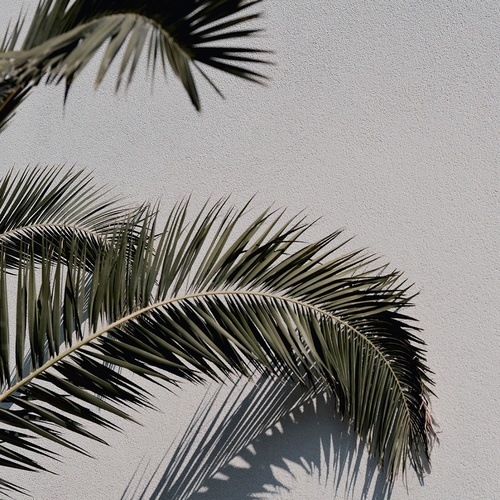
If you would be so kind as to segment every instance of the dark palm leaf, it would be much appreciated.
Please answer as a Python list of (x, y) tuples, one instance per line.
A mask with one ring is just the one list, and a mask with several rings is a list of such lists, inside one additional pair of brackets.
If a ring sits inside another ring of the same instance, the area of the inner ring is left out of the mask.
[[(303, 234), (311, 225), (300, 219), (283, 220), (283, 215), (266, 211), (237, 232), (247, 207), (240, 211), (228, 209), (225, 200), (206, 207), (188, 224), (188, 203), (176, 205), (159, 235), (155, 214), (144, 216), (131, 252), (127, 231), (119, 231), (109, 250), (98, 255), (90, 272), (84, 265), (76, 245), (73, 260), (66, 266), (57, 257), (57, 247), (52, 247), (52, 259), (42, 259), (36, 274), (34, 259), (24, 261), (19, 269), (17, 293), (18, 309), (15, 334), (2, 331), (2, 358), (5, 389), (0, 400), (12, 406), (0, 411), (0, 421), (17, 432), (38, 435), (75, 449), (74, 443), (59, 432), (62, 428), (98, 439), (87, 432), (81, 422), (86, 420), (109, 426), (114, 425), (99, 409), (127, 418), (126, 406), (148, 404), (146, 392), (128, 378), (129, 371), (164, 384), (222, 378), (232, 374), (249, 374), (254, 368), (278, 376), (291, 376), (306, 386), (327, 387), (341, 416), (347, 417), (391, 479), (407, 467), (408, 460), (418, 473), (424, 472), (434, 434), (428, 400), (432, 383), (423, 358), (423, 344), (405, 311), (412, 300), (400, 275), (373, 264), (375, 258), (362, 252), (338, 253), (342, 244), (332, 248), (338, 232), (310, 245), (300, 243)], [(8, 344), (10, 336), (19, 344), (15, 367), (17, 379), (9, 383)], [(14, 446), (26, 450), (24, 440), (2, 445), (9, 450)], [(23, 366), (25, 350), (30, 352), (30, 367)], [(1, 314), (7, 317), (7, 305), (4, 299)], [(4, 282), (2, 297), (8, 292)], [(13, 455), (8, 462), (18, 463)]]
[[(107, 197), (104, 189), (97, 189), (89, 175), (80, 170), (70, 170), (62, 174), (63, 167), (35, 167), (16, 174), (11, 170), (0, 183), (0, 246), (5, 265), (9, 268), (18, 269), (25, 258), (32, 256), (36, 262), (47, 258), (54, 247), (58, 249), (53, 259), (61, 257), (66, 261), (76, 255), (83, 255), (83, 246), (87, 263), (91, 266), (97, 255), (112, 245), (118, 229), (127, 227), (129, 237), (134, 238), (135, 224), (140, 220), (147, 208), (143, 207), (133, 209), (119, 206), (116, 199)], [(80, 246), (78, 250), (73, 247)]]
[[(253, 68), (256, 64), (265, 62), (260, 57), (263, 51), (250, 47), (241, 41), (259, 32), (251, 23), (260, 15), (251, 8), (262, 0), (167, 0), (160, 2), (147, 2), (135, 0), (75, 0), (41, 0), (21, 47), (16, 49), (22, 25), (22, 17), (5, 38), (0, 48), (0, 129), (6, 124), (12, 113), (30, 89), (46, 75), (48, 83), (64, 80), (68, 91), (73, 81), (101, 47), (108, 44), (97, 75), (96, 86), (101, 82), (113, 61), (122, 52), (116, 86), (117, 90), (122, 82), (130, 83), (143, 53), (147, 53), (147, 61), (152, 74), (160, 64), (166, 74), (168, 64), (181, 81), (196, 108), (200, 110), (200, 102), (192, 70), (193, 66), (217, 89), (200, 65), (212, 67), (248, 80), (263, 82), (263, 76)], [(231, 45), (236, 40), (239, 44)]]

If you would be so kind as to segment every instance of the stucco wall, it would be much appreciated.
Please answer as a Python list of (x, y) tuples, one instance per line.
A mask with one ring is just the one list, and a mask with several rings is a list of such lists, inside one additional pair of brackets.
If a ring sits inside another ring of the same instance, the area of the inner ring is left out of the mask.
[[(420, 320), (439, 399), (433, 400), (433, 409), (440, 427), (440, 444), (433, 449), (433, 469), (422, 487), (410, 473), (407, 485), (398, 480), (392, 499), (500, 499), (500, 450), (499, 221), (499, 100), (500, 8), (497, 1), (377, 2), (266, 0), (263, 4), (266, 32), (259, 44), (275, 51), (268, 87), (255, 86), (227, 77), (215, 75), (227, 98), (221, 101), (207, 86), (202, 86), (203, 113), (197, 115), (172, 75), (166, 87), (160, 78), (151, 94), (151, 85), (139, 74), (128, 93), (114, 96), (111, 78), (95, 93), (91, 90), (95, 67), (88, 70), (76, 83), (63, 110), (62, 88), (40, 88), (29, 98), (0, 139), (0, 171), (37, 163), (73, 163), (92, 169), (98, 182), (108, 183), (133, 201), (161, 198), (166, 208), (190, 193), (196, 206), (208, 198), (232, 194), (233, 203), (241, 204), (256, 193), (254, 206), (259, 209), (273, 203), (294, 213), (304, 208), (311, 218), (323, 217), (309, 237), (313, 239), (339, 227), (346, 227), (346, 236), (356, 236), (354, 246), (371, 248), (404, 272), (419, 292), (414, 313)], [(374, 468), (364, 455), (352, 455), (355, 439), (346, 435), (346, 426), (331, 419), (332, 409), (319, 403), (316, 412), (309, 407), (261, 438), (215, 480), (206, 483), (207, 490), (192, 497), (201, 500), (252, 498), (289, 499), (360, 498)], [(145, 426), (125, 425), (123, 434), (104, 433), (112, 447), (89, 445), (95, 461), (63, 450), (63, 463), (51, 465), (60, 475), (8, 473), (21, 480), (37, 499), (96, 499), (150, 498), (208, 388), (187, 386), (174, 394), (156, 390), (159, 412), (145, 412), (137, 417)], [(19, 11), (19, 0), (0, 0), (0, 29)], [(382, 488), (375, 475), (368, 492), (382, 499)]]

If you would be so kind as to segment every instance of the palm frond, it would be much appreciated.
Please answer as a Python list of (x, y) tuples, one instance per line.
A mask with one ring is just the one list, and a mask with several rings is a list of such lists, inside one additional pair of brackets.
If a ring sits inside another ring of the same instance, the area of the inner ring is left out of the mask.
[[(0, 421), (17, 432), (41, 436), (73, 449), (78, 448), (60, 432), (61, 428), (97, 439), (82, 426), (85, 420), (108, 426), (115, 425), (105, 412), (128, 418), (127, 407), (148, 405), (148, 394), (128, 376), (129, 371), (167, 386), (183, 380), (198, 382), (208, 378), (217, 380), (233, 374), (249, 374), (254, 368), (274, 376), (290, 376), (306, 386), (325, 386), (337, 404), (339, 414), (348, 419), (391, 479), (411, 464), (420, 475), (425, 469), (434, 435), (428, 400), (432, 384), (418, 330), (404, 311), (412, 304), (409, 289), (398, 272), (389, 272), (370, 255), (360, 251), (340, 253), (343, 242), (332, 248), (339, 236), (338, 231), (312, 244), (301, 244), (303, 234), (312, 225), (301, 218), (284, 219), (284, 215), (267, 210), (241, 228), (248, 206), (236, 211), (225, 200), (206, 206), (188, 223), (188, 202), (176, 205), (159, 233), (156, 214), (150, 212), (136, 231), (132, 252), (126, 231), (120, 231), (112, 246), (96, 258), (91, 271), (87, 271), (78, 246), (66, 271), (61, 259), (43, 257), (35, 274), (33, 258), (19, 267), (17, 292), (18, 310), (15, 337), (19, 345), (16, 366), (17, 380), (8, 380), (8, 332), (2, 331), (2, 358), (5, 388), (0, 400), (12, 407), (0, 410)], [(29, 369), (21, 368), (24, 340), (28, 339), (31, 361)], [(65, 343), (59, 347), (57, 334), (62, 330)], [(25, 450), (24, 441), (13, 444)]]
[(96, 86), (100, 84), (115, 59), (122, 53), (116, 84), (116, 90), (123, 83), (130, 85), (141, 57), (145, 54), (150, 72), (154, 74), (159, 65), (166, 75), (168, 65), (182, 83), (196, 109), (200, 110), (200, 102), (193, 72), (193, 67), (219, 92), (200, 64), (260, 83), (265, 79), (253, 66), (265, 63), (261, 56), (265, 51), (250, 47), (240, 41), (254, 35), (261, 30), (251, 27), (260, 14), (251, 9), (262, 0), (166, 0), (162, 2), (126, 1), (70, 0), (41, 0), (36, 10), (31, 24), (20, 48), (16, 49), (22, 24), (22, 16), (5, 38), (0, 48), (0, 129), (6, 124), (13, 111), (31, 88), (47, 75), (47, 83), (66, 82), (66, 94), (74, 80), (102, 46), (107, 45), (96, 77)]
[(35, 167), (16, 174), (11, 169), (0, 183), (0, 248), (7, 268), (18, 269), (25, 258), (31, 256), (38, 262), (46, 258), (52, 247), (59, 248), (54, 255), (55, 260), (61, 257), (66, 261), (76, 255), (82, 255), (82, 250), (75, 251), (74, 245), (85, 246), (85, 256), (89, 266), (99, 253), (110, 247), (119, 227), (128, 227), (129, 237), (134, 238), (134, 221), (139, 221), (148, 207), (133, 208), (118, 205), (117, 200), (107, 196), (106, 189), (98, 189), (92, 182), (92, 178), (82, 170), (68, 169), (60, 167)]

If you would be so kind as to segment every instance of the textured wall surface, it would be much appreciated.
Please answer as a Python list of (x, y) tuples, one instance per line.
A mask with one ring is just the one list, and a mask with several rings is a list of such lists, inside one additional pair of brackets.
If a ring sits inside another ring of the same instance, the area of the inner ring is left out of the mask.
[[(499, 187), (499, 99), (500, 9), (498, 1), (377, 2), (264, 0), (266, 34), (258, 43), (275, 51), (268, 87), (255, 86), (221, 75), (214, 76), (227, 97), (223, 101), (206, 86), (202, 87), (202, 113), (197, 115), (172, 75), (167, 85), (159, 78), (152, 93), (150, 82), (139, 74), (127, 94), (114, 95), (112, 78), (96, 92), (91, 89), (96, 67), (89, 68), (76, 83), (64, 109), (61, 88), (40, 88), (27, 100), (0, 139), (0, 172), (30, 164), (76, 164), (92, 169), (98, 182), (107, 183), (133, 201), (160, 198), (166, 208), (190, 193), (195, 204), (229, 194), (239, 206), (254, 194), (257, 210), (271, 204), (323, 218), (310, 235), (312, 239), (343, 226), (347, 236), (356, 236), (354, 246), (370, 248), (406, 274), (419, 292), (414, 312), (428, 346), (428, 363), (435, 373), (437, 398), (432, 406), (440, 428), (440, 443), (433, 451), (433, 470), (422, 485), (410, 474), (407, 484), (397, 481), (392, 499), (500, 499), (500, 438)], [(360, 498), (365, 490), (369, 498), (384, 498), (383, 487), (365, 453), (355, 454), (355, 439), (331, 416), (332, 408), (320, 403), (314, 408), (308, 407), (263, 435), (192, 497), (201, 500), (253, 498), (268, 499)], [(104, 433), (111, 447), (88, 445), (95, 460), (63, 451), (62, 464), (51, 464), (58, 474), (17, 475), (38, 500), (69, 499), (169, 498), (163, 478), (198, 407), (217, 390), (213, 387), (187, 387), (173, 394), (155, 390), (158, 410), (137, 415), (143, 426), (125, 425), (123, 434)], [(0, 0), (0, 29), (20, 8), (19, 0)], [(235, 396), (227, 386), (216, 398), (217, 404)], [(241, 394), (253, 397), (247, 385)]]

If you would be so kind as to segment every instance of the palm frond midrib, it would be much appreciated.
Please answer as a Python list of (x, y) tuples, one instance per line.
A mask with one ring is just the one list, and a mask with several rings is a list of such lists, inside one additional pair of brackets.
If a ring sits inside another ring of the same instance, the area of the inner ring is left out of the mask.
[(128, 322), (148, 313), (153, 310), (181, 302), (217, 296), (249, 296), (286, 302), (314, 312), (324, 317), (328, 317), (335, 322), (344, 326), (369, 346), (390, 372), (403, 402), (406, 413), (410, 419), (411, 413), (407, 403), (407, 396), (400, 383), (398, 378), (385, 354), (361, 331), (342, 318), (316, 305), (282, 294), (247, 289), (243, 290), (228, 290), (209, 290), (173, 297), (156, 302), (130, 313), (118, 319), (99, 330), (86, 336), (63, 352), (49, 360), (43, 365), (13, 386), (0, 397), (0, 402), (4, 400), (18, 389), (35, 378), (60, 361), (96, 339), (116, 328), (120, 328)]
[(47, 222), (43, 223), (36, 223), (23, 226), (18, 226), (15, 228), (0, 232), (0, 245), (2, 239), (7, 239), (12, 236), (22, 236), (22, 233), (33, 231), (36, 232), (39, 230), (61, 229), (62, 230), (67, 229), (77, 233), (85, 234), (103, 242), (108, 243), (110, 238), (95, 230), (93, 230), (88, 227), (81, 225), (62, 222)]

